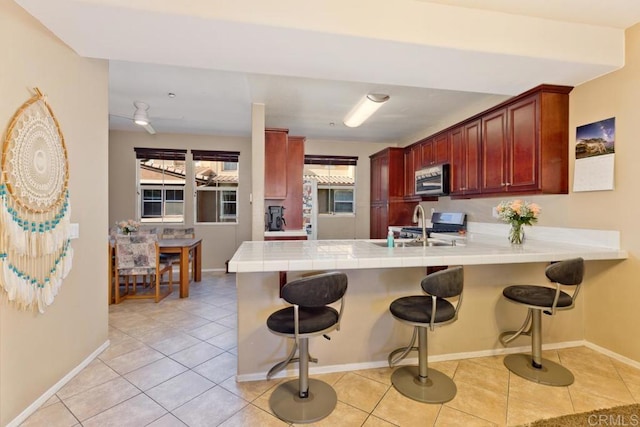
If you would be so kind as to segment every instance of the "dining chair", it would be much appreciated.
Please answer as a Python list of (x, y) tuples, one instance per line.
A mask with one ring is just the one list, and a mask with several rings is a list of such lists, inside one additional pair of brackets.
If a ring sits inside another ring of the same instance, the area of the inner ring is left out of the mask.
[[(139, 234), (137, 235), (117, 235), (115, 241), (115, 275), (114, 292), (116, 304), (127, 298), (152, 298), (158, 302), (173, 292), (172, 263), (160, 263), (158, 240), (156, 234)], [(149, 276), (153, 277), (151, 286), (143, 286), (141, 290), (136, 287), (138, 276)], [(160, 276), (165, 273), (169, 273), (169, 280), (166, 292), (161, 292)], [(120, 291), (120, 278), (124, 280), (124, 292)], [(134, 283), (129, 283), (132, 278)]]

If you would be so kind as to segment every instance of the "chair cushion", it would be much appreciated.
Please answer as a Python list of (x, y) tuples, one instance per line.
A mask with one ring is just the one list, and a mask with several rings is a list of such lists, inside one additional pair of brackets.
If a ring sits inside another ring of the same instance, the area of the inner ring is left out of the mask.
[[(432, 304), (432, 298), (429, 296), (421, 295), (419, 296), (409, 296), (400, 298), (393, 301), (390, 306), (390, 311), (396, 318), (411, 322), (429, 324), (431, 320)], [(440, 323), (453, 319), (455, 316), (455, 307), (448, 301), (437, 297), (436, 302), (436, 316), (433, 322)]]
[[(529, 285), (514, 285), (508, 287), (503, 290), (503, 294), (506, 298), (519, 303), (547, 308), (552, 306), (556, 291), (555, 289), (543, 286)], [(563, 291), (560, 291), (557, 307), (567, 307), (572, 305), (572, 297)]]
[[(299, 307), (299, 333), (303, 334), (316, 332), (324, 330), (334, 325), (338, 322), (338, 312), (334, 308), (326, 306), (327, 307)], [(267, 320), (267, 325), (270, 330), (284, 334), (294, 334), (294, 307), (287, 307), (271, 314)]]

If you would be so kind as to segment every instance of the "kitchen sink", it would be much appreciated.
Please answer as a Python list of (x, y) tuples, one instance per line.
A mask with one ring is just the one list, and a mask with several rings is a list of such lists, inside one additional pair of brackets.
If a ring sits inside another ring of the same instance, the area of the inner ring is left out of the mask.
[[(394, 247), (398, 248), (407, 247), (423, 247), (423, 242), (414, 240), (410, 241), (400, 241), (396, 240), (394, 243)], [(431, 247), (438, 246), (455, 246), (455, 240), (448, 241), (433, 239), (427, 239), (427, 243), (425, 246)], [(387, 242), (370, 242), (377, 246), (383, 247), (387, 247)]]

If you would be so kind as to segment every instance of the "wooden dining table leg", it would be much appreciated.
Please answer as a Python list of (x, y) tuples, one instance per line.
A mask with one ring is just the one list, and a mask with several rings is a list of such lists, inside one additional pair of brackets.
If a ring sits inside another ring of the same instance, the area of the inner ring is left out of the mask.
[(185, 246), (186, 247), (182, 247), (180, 254), (180, 298), (187, 298), (189, 295), (189, 248)]
[(195, 246), (193, 255), (194, 263), (193, 267), (194, 269), (194, 281), (196, 282), (200, 282), (201, 280), (202, 265), (201, 262), (201, 254), (202, 252), (201, 243), (199, 243)]

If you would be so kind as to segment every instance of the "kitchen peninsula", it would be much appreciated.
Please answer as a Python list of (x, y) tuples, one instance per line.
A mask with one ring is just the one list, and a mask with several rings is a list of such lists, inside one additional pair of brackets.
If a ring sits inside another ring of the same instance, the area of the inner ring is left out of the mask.
[[(283, 359), (290, 349), (290, 341), (269, 333), (265, 323), (270, 314), (286, 304), (279, 297), (280, 272), (286, 272), (289, 280), (313, 272), (340, 270), (347, 274), (349, 281), (344, 315), (340, 330), (331, 334), (331, 344), (317, 338), (310, 342), (310, 353), (320, 361), (311, 367), (311, 372), (329, 372), (386, 366), (386, 358), (390, 351), (408, 342), (412, 331), (393, 320), (388, 308), (391, 301), (401, 296), (420, 293), (420, 281), (426, 273), (425, 267), (463, 265), (465, 277), (464, 299), (458, 321), (447, 328), (430, 334), (429, 353), (431, 357), (450, 358), (471, 357), (496, 353), (503, 349), (498, 342), (498, 333), (520, 325), (525, 313), (518, 307), (503, 300), (500, 294), (506, 285), (516, 283), (544, 283), (544, 268), (548, 262), (580, 256), (586, 260), (585, 285), (588, 291), (590, 277), (626, 258), (627, 252), (619, 248), (617, 231), (607, 231), (537, 228), (540, 239), (531, 238), (521, 247), (510, 247), (505, 236), (470, 232), (467, 238), (453, 246), (413, 247), (381, 247), (382, 240), (340, 240), (244, 242), (229, 263), (229, 270), (236, 273), (238, 304), (238, 381), (264, 379), (266, 371), (274, 364)], [(579, 295), (576, 308), (544, 320), (545, 343), (560, 345), (582, 342), (585, 338), (583, 328), (583, 309)], [(514, 346), (527, 345), (525, 337), (515, 342)], [(293, 364), (287, 374), (294, 375)]]

